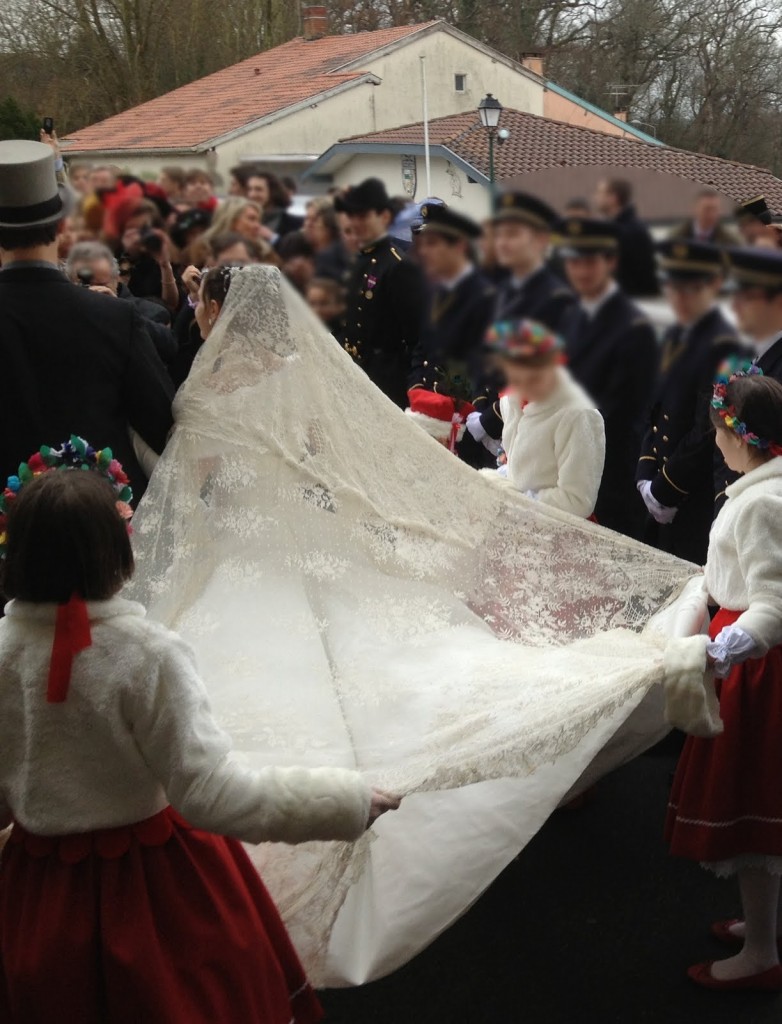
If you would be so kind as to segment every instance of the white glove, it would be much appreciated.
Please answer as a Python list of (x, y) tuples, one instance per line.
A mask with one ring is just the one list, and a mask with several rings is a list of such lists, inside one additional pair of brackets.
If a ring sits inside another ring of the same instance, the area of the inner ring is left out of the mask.
[(658, 502), (651, 493), (652, 481), (648, 480), (637, 481), (637, 488), (650, 514), (658, 524), (665, 525), (670, 524), (676, 516), (678, 510), (674, 507), (667, 507)]
[(539, 495), (537, 491), (533, 490), (527, 490), (523, 492), (525, 496), (533, 500), (537, 500)]
[(499, 476), (506, 479), (508, 478), (508, 464), (506, 463), (499, 466), (496, 471)]
[(468, 415), (466, 422), (466, 427), (472, 437), (478, 442), (482, 444), (494, 457), (498, 454), (501, 447), (501, 441), (492, 439), (487, 433), (483, 427), (481, 421), (481, 414), (477, 411)]
[(734, 666), (751, 658), (760, 652), (758, 645), (754, 639), (742, 629), (732, 624), (722, 629), (715, 639), (709, 642), (706, 649), (708, 656), (714, 660), (713, 671), (716, 677), (724, 678), (728, 676)]

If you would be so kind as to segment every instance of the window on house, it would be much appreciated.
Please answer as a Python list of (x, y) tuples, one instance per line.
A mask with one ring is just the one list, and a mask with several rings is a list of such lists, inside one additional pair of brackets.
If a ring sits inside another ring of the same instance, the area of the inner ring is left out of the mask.
[(462, 73), (456, 73), (455, 76), (455, 92), (465, 92), (467, 87), (467, 75)]

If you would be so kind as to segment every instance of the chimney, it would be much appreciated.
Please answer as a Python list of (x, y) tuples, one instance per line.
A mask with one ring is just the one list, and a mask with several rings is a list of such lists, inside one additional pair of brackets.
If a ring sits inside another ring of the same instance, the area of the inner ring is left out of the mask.
[(307, 6), (302, 9), (302, 16), (303, 36), (305, 41), (313, 41), (322, 38), (328, 34), (328, 14), (326, 6)]
[(539, 77), (544, 77), (544, 54), (540, 52), (529, 52), (522, 55), (521, 65)]
[(614, 115), (616, 119), (627, 123), (628, 119), (628, 108), (620, 108), (616, 110)]

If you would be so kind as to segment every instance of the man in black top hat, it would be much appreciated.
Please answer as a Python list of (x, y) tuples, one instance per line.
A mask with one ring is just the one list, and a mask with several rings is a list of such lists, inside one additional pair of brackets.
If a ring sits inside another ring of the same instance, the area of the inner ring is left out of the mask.
[(173, 389), (137, 310), (132, 305), (73, 285), (58, 268), (58, 234), (68, 213), (68, 199), (57, 183), (52, 148), (33, 141), (0, 142), (0, 308), (3, 312), (0, 335), (0, 473), (7, 476), (43, 444), (58, 445), (75, 432), (97, 448), (110, 447), (129, 475), (136, 499), (141, 498), (146, 482), (127, 429), (131, 426), (154, 451), (161, 453), (172, 424), (171, 403)]
[[(537, 197), (522, 192), (508, 192), (500, 196), (496, 212), (492, 220), (497, 264), (509, 272), (509, 276), (498, 290), (492, 317), (493, 321), (527, 319), (534, 320), (555, 331), (559, 331), (567, 310), (575, 304), (575, 297), (564, 281), (555, 274), (547, 263), (553, 230), (559, 219), (554, 210)], [(496, 451), (502, 432), (502, 420), (499, 413), (498, 390), (501, 385), (491, 373), (486, 378), (474, 403), (480, 415), (473, 415), (468, 422), (468, 430), (475, 440)]]
[(717, 303), (726, 267), (722, 250), (710, 244), (691, 241), (670, 240), (658, 245), (658, 261), (666, 298), (677, 320), (664, 336), (660, 369), (649, 424), (642, 447), (636, 475), (638, 489), (649, 513), (644, 538), (650, 544), (701, 566), (705, 562), (717, 488), (715, 476), (714, 434), (709, 415), (713, 381), (721, 363), (742, 350), (736, 332), (721, 313)]
[[(422, 205), (420, 226), (414, 228), (417, 257), (430, 284), (427, 309), (418, 346), (414, 352), (410, 384), (411, 390), (420, 388), (447, 394), (458, 399), (473, 401), (484, 377), (484, 336), (491, 320), (496, 290), (477, 268), (473, 260), (471, 246), (482, 234), (478, 224), (443, 205), (427, 204)], [(466, 435), (459, 447), (459, 455), (478, 467), (491, 464), (491, 457), (483, 446)]]
[[(782, 250), (759, 248), (736, 248), (727, 251), (730, 272), (729, 285), (732, 291), (732, 304), (740, 332), (749, 340), (750, 356), (765, 375), (782, 382)], [(715, 511), (719, 511), (725, 499), (725, 488), (738, 477), (727, 469), (721, 458), (718, 458), (718, 485)]]
[(559, 254), (563, 261), (570, 285), (581, 300), (568, 311), (562, 329), (565, 338), (570, 371), (598, 405), (605, 419), (606, 455), (603, 479), (594, 515), (601, 524), (630, 536), (639, 537), (644, 524), (643, 506), (639, 507), (635, 484), (635, 468), (648, 414), (657, 366), (657, 342), (653, 327), (641, 310), (626, 296), (615, 279), (620, 241), (620, 229), (612, 222), (572, 216), (561, 224)]
[(335, 198), (335, 208), (348, 216), (355, 235), (361, 245), (352, 268), (346, 273), (347, 307), (339, 340), (345, 349), (378, 387), (401, 408), (406, 407), (412, 353), (417, 345), (426, 302), (425, 283), (420, 269), (401, 252), (387, 235), (392, 218), (389, 198), (381, 180), (370, 178)]

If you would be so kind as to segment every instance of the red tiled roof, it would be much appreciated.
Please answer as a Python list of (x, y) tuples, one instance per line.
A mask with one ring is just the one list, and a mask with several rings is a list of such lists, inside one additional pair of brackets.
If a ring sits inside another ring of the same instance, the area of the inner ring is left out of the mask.
[(395, 42), (429, 28), (437, 22), (433, 22), (346, 35), (328, 36), (309, 42), (300, 37), (69, 135), (67, 141), (69, 150), (102, 152), (141, 149), (190, 149), (240, 128), (276, 111), (361, 77), (366, 71), (356, 70), (340, 73), (338, 69)]
[[(782, 182), (771, 171), (751, 165), (614, 135), (505, 108), (502, 114), (501, 127), (509, 129), (510, 137), (495, 149), (495, 173), (498, 181), (514, 179), (526, 174), (567, 167), (592, 167), (631, 168), (671, 175), (715, 189), (738, 202), (759, 194), (764, 195), (772, 209), (782, 211)], [(489, 174), (487, 138), (475, 111), (432, 120), (429, 126), (430, 145), (445, 147), (485, 176)], [(417, 123), (370, 134), (343, 139), (344, 143), (423, 145), (423, 123)]]

